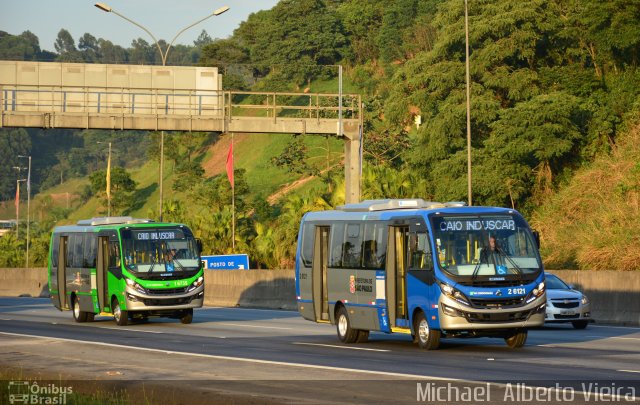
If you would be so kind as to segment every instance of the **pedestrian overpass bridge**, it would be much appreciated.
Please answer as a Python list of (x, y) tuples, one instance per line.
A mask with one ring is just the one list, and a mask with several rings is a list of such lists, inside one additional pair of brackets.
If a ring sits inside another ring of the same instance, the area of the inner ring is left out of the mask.
[(347, 94), (289, 93), (226, 91), (221, 88), (222, 77), (214, 67), (179, 67), (0, 61), (0, 128), (12, 127), (167, 131), (181, 131), (314, 134), (340, 137), (344, 140), (345, 154), (346, 202), (359, 202), (362, 128), (362, 103), (359, 95)]

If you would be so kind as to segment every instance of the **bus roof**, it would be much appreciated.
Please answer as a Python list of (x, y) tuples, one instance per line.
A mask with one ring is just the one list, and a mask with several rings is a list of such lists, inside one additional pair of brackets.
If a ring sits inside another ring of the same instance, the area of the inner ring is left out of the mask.
[(79, 220), (76, 225), (83, 226), (96, 226), (101, 225), (124, 224), (128, 224), (147, 223), (154, 222), (153, 220), (145, 218), (135, 218), (128, 216), (121, 216), (117, 217), (95, 217), (90, 219), (84, 220)]
[(175, 227), (173, 226), (181, 227), (186, 225), (169, 222), (156, 222), (150, 219), (127, 217), (97, 217), (84, 220), (79, 220), (76, 225), (64, 225), (55, 227), (53, 233), (68, 232), (96, 232), (105, 229), (111, 229), (115, 230), (125, 227), (142, 225), (142, 227)]
[(387, 220), (395, 217), (402, 216), (424, 215), (430, 213), (467, 214), (487, 214), (516, 213), (517, 211), (511, 208), (478, 206), (466, 206), (466, 204), (461, 202), (448, 202), (444, 203), (436, 202), (430, 202), (420, 199), (390, 199), (386, 200), (369, 200), (359, 203), (340, 206), (335, 210), (309, 212), (303, 217), (303, 221), (348, 220)]
[(379, 200), (366, 200), (360, 203), (348, 204), (337, 207), (338, 210), (350, 212), (363, 212), (382, 211), (398, 209), (429, 209), (451, 207), (461, 207), (467, 205), (463, 202), (448, 202), (444, 203), (438, 202), (426, 201), (422, 199), (383, 199)]

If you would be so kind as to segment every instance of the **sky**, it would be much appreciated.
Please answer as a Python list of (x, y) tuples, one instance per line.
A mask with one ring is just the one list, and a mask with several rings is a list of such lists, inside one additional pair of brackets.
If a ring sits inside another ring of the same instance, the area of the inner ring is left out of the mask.
[[(70, 32), (77, 45), (79, 38), (88, 32), (97, 38), (103, 38), (123, 47), (130, 47), (132, 40), (141, 38), (150, 43), (154, 43), (148, 34), (138, 27), (114, 14), (102, 11), (93, 5), (98, 1), (90, 0), (1, 0), (0, 5), (0, 29), (16, 36), (27, 30), (35, 34), (39, 39), (41, 49), (55, 51), (54, 43), (61, 28), (65, 28)], [(147, 28), (158, 40), (163, 39), (169, 42), (179, 31), (223, 6), (229, 6), (230, 10), (221, 15), (212, 17), (182, 33), (176, 40), (176, 44), (192, 45), (203, 29), (213, 38), (226, 38), (232, 35), (234, 29), (252, 13), (273, 7), (279, 0), (98, 0), (121, 14)]]

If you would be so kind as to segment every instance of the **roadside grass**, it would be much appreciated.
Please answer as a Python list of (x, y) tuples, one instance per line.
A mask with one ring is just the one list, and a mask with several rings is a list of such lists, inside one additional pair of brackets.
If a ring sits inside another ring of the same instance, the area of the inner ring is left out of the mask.
[(574, 177), (534, 214), (531, 222), (533, 227), (541, 232), (541, 252), (547, 267), (559, 269), (622, 270), (636, 270), (640, 268), (640, 116), (626, 133), (620, 135), (611, 153), (598, 157), (590, 166), (576, 172)]

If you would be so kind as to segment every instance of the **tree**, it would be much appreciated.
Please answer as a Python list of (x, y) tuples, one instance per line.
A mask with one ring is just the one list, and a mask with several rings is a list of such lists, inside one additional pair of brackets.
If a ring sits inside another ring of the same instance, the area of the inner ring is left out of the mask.
[[(17, 155), (29, 155), (31, 150), (31, 140), (25, 129), (2, 129), (0, 132), (0, 161), (2, 170), (0, 170), (0, 200), (7, 200), (15, 198), (16, 186), (16, 179), (18, 179), (18, 172), (12, 167), (24, 167), (24, 159), (19, 159)], [(21, 174), (22, 178), (26, 178), (26, 171), (22, 170)]]
[(79, 40), (78, 47), (82, 55), (83, 61), (90, 63), (98, 62), (102, 57), (100, 53), (100, 47), (97, 39), (89, 33), (85, 33)]
[(194, 42), (194, 46), (198, 48), (202, 48), (207, 45), (213, 42), (213, 41), (209, 34), (203, 29), (198, 37)]
[(57, 38), (54, 44), (55, 50), (59, 55), (57, 60), (64, 62), (82, 62), (82, 57), (80, 53), (76, 48), (74, 39), (69, 32), (65, 29), (61, 29), (58, 34)]
[[(112, 215), (118, 215), (126, 213), (132, 202), (132, 194), (136, 188), (136, 182), (131, 177), (129, 173), (124, 169), (120, 167), (111, 167), (111, 209)], [(105, 211), (108, 203), (106, 193), (106, 170), (101, 170), (89, 175), (92, 190), (94, 194), (100, 197), (104, 205)]]

